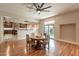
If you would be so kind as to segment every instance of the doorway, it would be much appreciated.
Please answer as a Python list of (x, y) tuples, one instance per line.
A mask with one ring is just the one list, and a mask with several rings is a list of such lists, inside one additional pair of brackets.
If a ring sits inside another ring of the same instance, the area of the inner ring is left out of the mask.
[(46, 24), (48, 25), (44, 25), (44, 33), (47, 33), (50, 37), (50, 39), (54, 39), (54, 24)]

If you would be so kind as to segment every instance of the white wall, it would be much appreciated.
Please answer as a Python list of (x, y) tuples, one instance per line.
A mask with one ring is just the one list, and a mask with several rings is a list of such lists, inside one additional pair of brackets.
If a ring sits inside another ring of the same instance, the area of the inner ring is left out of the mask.
[(4, 18), (0, 17), (0, 41), (4, 40), (3, 39), (3, 19)]
[(31, 29), (19, 29), (18, 31), (17, 38), (20, 39), (26, 39), (26, 34), (32, 35), (30, 34), (32, 33), (36, 33), (37, 30)]
[(17, 34), (18, 39), (26, 39), (26, 34), (30, 33), (28, 32), (30, 31), (26, 30), (21, 29), (23, 30), (18, 30), (18, 36)]

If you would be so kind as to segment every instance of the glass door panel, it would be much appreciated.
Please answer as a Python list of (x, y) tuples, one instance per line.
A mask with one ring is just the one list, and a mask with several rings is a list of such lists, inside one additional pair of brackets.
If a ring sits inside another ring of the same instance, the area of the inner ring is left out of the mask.
[(54, 38), (54, 26), (53, 25), (49, 25), (49, 34), (50, 38)]
[(51, 37), (49, 38), (54, 38), (54, 25), (45, 25), (45, 29), (44, 27), (45, 31), (44, 29), (45, 33), (46, 33)]
[(49, 29), (47, 25), (45, 25), (45, 26), (45, 33), (49, 34), (48, 30), (49, 32)]

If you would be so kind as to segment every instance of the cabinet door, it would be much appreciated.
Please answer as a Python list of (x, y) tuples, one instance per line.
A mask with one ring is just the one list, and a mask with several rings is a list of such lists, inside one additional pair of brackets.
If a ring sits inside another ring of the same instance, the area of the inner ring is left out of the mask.
[(13, 24), (13, 22), (6, 22), (5, 20), (4, 25), (4, 27), (7, 28), (12, 28)]

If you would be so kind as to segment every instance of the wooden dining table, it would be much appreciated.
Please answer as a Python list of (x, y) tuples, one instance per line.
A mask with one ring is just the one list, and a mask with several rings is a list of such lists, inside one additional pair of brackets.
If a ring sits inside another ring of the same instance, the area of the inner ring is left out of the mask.
[(43, 37), (32, 37), (31, 40), (36, 41), (35, 49), (36, 47), (36, 49), (40, 49), (41, 47), (40, 41), (45, 41), (47, 39)]

